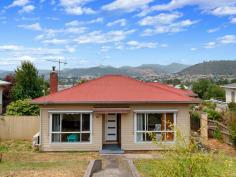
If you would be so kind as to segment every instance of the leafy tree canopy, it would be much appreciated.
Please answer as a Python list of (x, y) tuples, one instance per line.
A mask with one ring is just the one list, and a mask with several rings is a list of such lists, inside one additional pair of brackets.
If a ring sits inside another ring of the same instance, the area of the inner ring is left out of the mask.
[(39, 115), (39, 110), (40, 110), (38, 105), (34, 105), (29, 102), (32, 100), (28, 99), (24, 99), (26, 100), (18, 100), (14, 102), (11, 102), (7, 107), (7, 109), (6, 114), (9, 115), (26, 116), (35, 116)]
[(22, 65), (16, 69), (15, 74), (15, 83), (11, 91), (11, 93), (13, 100), (22, 100), (28, 98), (34, 98), (39, 97), (44, 95), (47, 90), (47, 85), (43, 78), (38, 75), (38, 72), (35, 66), (29, 61), (24, 61), (20, 64)]

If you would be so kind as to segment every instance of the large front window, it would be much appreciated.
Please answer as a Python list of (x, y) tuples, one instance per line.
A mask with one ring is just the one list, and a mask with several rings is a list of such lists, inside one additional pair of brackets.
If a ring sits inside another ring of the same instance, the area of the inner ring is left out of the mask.
[(174, 127), (175, 123), (175, 113), (136, 113), (136, 141), (139, 142), (149, 142), (153, 140), (155, 140), (158, 142), (170, 142), (174, 141), (175, 133)]
[(51, 142), (55, 143), (59, 143), (62, 142), (67, 143), (90, 142), (91, 136), (91, 113), (53, 113), (51, 116)]

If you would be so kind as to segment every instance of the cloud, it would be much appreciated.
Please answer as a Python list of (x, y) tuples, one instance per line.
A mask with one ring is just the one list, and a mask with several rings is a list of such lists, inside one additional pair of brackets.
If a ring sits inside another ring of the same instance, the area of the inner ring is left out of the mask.
[(88, 24), (101, 23), (103, 22), (103, 18), (99, 17), (98, 18), (88, 21), (82, 21), (74, 20), (69, 22), (64, 25), (66, 26), (77, 26), (84, 25)]
[(157, 47), (157, 43), (147, 42), (140, 42), (132, 40), (133, 41), (129, 41), (128, 40), (127, 45), (131, 47), (131, 49), (135, 49), (146, 48), (156, 48)]
[(179, 20), (180, 17), (182, 17), (182, 14), (178, 13), (162, 13), (155, 16), (148, 16), (142, 19), (137, 23), (142, 26), (151, 26), (152, 28), (145, 29), (142, 35), (143, 36), (150, 36), (155, 34), (166, 33), (174, 33), (186, 30), (186, 28), (198, 22), (199, 21), (193, 21), (188, 19), (186, 20)]
[(23, 46), (13, 45), (1, 45), (0, 48), (0, 52), (16, 51), (19, 51), (22, 47)]
[(93, 10), (93, 9), (85, 7), (83, 6), (91, 0), (60, 0), (60, 3), (61, 5), (64, 9), (67, 14), (74, 15), (91, 14), (97, 13)]
[(77, 42), (79, 44), (101, 44), (114, 42), (118, 42), (124, 40), (130, 34), (134, 33), (135, 31), (136, 30), (131, 30), (125, 31), (119, 30), (117, 31), (110, 31), (106, 33), (102, 33), (101, 31), (95, 31), (88, 33), (84, 35), (79, 36), (78, 38), (73, 41)]
[(115, 0), (115, 1), (109, 4), (103, 6), (102, 9), (105, 10), (109, 11), (118, 10), (133, 11), (137, 9), (142, 9), (146, 7), (149, 3), (153, 2), (153, 0)]
[(208, 33), (212, 33), (216, 32), (220, 30), (220, 27), (216, 27), (218, 28), (214, 28), (207, 30)]
[(233, 17), (230, 21), (230, 23), (235, 24), (236, 24), (236, 16), (234, 19)]
[(205, 44), (204, 47), (204, 48), (209, 49), (217, 47), (216, 46), (216, 42), (209, 42)]
[(219, 42), (223, 44), (236, 44), (236, 35), (225, 35), (225, 36), (218, 38)]
[(67, 40), (61, 39), (52, 39), (48, 40), (43, 40), (42, 43), (50, 45), (59, 45), (67, 43)]
[(235, 14), (234, 11), (235, 6), (236, 4), (235, 0), (216, 0), (212, 1), (208, 0), (172, 0), (168, 3), (164, 3), (156, 5), (153, 6), (145, 10), (142, 14), (143, 15), (144, 15), (153, 11), (171, 11), (176, 9), (180, 9), (186, 6), (198, 6), (202, 11), (203, 12), (209, 13), (215, 15), (230, 15)]
[(110, 22), (106, 25), (109, 27), (111, 27), (115, 25), (124, 26), (126, 26), (127, 22), (127, 20), (123, 18), (124, 19), (119, 19), (112, 22)]
[(19, 9), (19, 13), (27, 13), (31, 12), (36, 8), (32, 5), (26, 5), (28, 6), (24, 6), (20, 11)]
[(26, 24), (22, 25), (18, 25), (18, 27), (30, 30), (41, 31), (42, 29), (41, 25), (39, 23), (36, 23), (27, 25)]
[(220, 16), (235, 15), (236, 13), (236, 6), (225, 6), (223, 7), (219, 7), (212, 10), (211, 12), (213, 15)]
[(195, 47), (191, 48), (190, 47), (190, 51), (197, 51), (197, 48), (193, 48)]
[(23, 7), (24, 6), (28, 4), (29, 2), (29, 0), (16, 0), (12, 2), (13, 3), (9, 5), (8, 8), (19, 6)]

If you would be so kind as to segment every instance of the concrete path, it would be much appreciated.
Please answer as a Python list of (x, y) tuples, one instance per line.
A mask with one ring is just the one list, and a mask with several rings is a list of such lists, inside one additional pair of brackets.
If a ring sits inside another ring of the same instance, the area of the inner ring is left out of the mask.
[(123, 156), (119, 155), (102, 155), (102, 170), (93, 174), (93, 177), (132, 177), (131, 173), (128, 166), (127, 162)]

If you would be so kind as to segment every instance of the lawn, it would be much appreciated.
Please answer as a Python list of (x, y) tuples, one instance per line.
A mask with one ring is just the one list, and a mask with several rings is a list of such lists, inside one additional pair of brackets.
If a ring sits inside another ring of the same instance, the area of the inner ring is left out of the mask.
[(35, 150), (31, 147), (31, 142), (25, 141), (5, 141), (0, 143), (0, 151), (3, 155), (3, 159), (0, 163), (0, 176), (15, 177), (37, 177), (41, 176), (48, 177), (78, 177), (83, 176), (84, 173), (90, 160), (98, 158), (98, 153), (92, 152), (54, 152), (50, 153), (46, 152), (39, 152)]
[(236, 177), (236, 157), (232, 157), (224, 154), (225, 153), (207, 153), (197, 152), (191, 153), (180, 152), (182, 153), (176, 152), (167, 152), (161, 154), (161, 159), (139, 159), (134, 161), (135, 164), (142, 177), (200, 177)]

